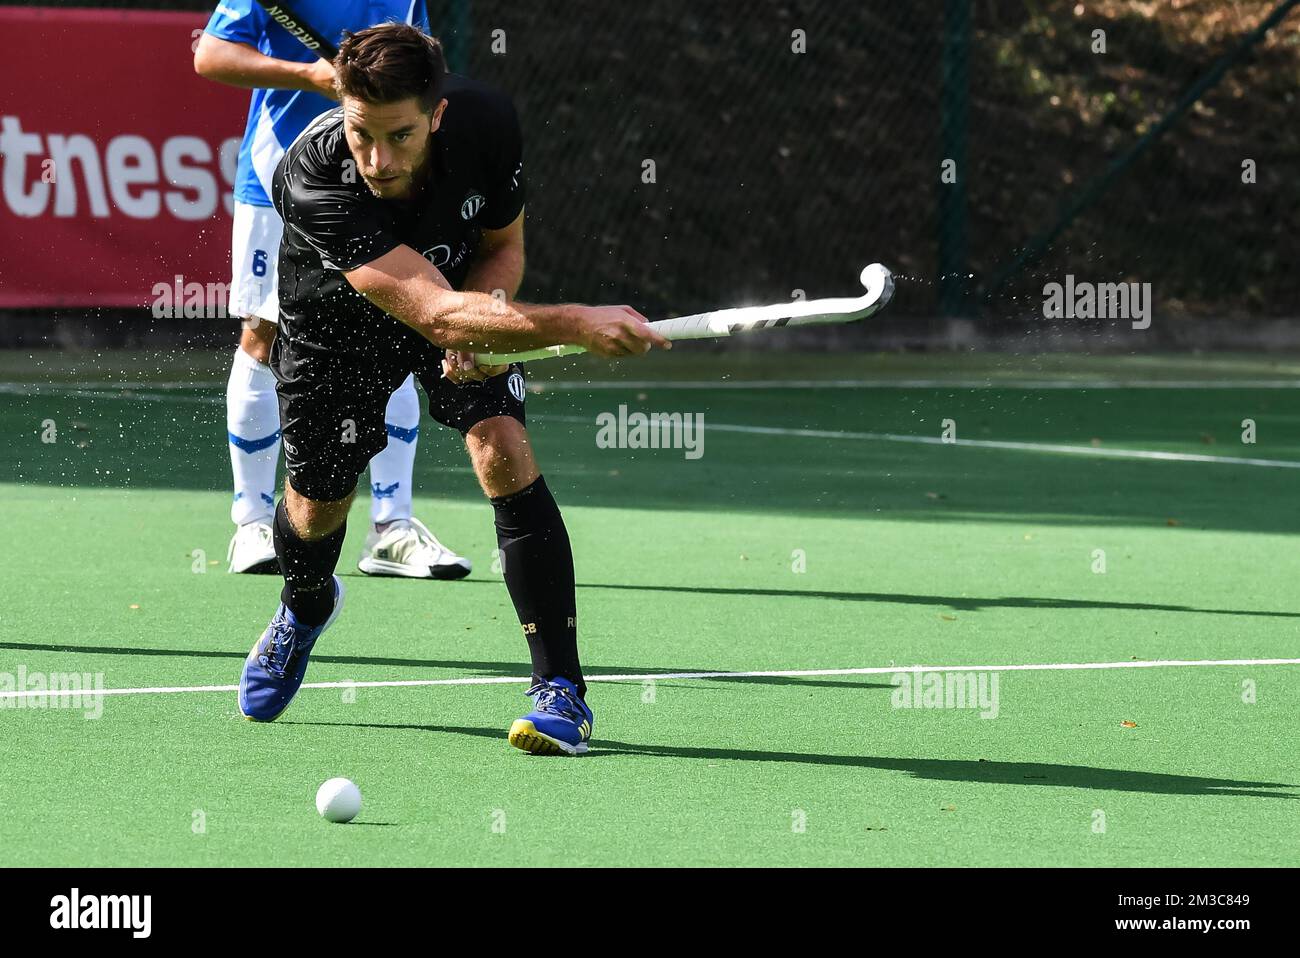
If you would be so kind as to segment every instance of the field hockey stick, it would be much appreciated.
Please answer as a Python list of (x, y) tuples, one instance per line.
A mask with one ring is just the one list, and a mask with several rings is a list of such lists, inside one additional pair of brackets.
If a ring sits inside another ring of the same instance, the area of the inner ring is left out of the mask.
[(270, 0), (256, 0), (270, 17), (309, 50), (326, 60), (331, 61), (337, 56), (338, 50), (331, 42), (312, 28), (308, 22), (295, 12), (290, 4)]
[[(893, 276), (887, 268), (878, 263), (866, 267), (859, 276), (866, 293), (858, 297), (795, 301), (767, 306), (730, 308), (652, 322), (648, 325), (670, 341), (727, 337), (737, 333), (766, 329), (848, 323), (871, 317), (888, 304), (894, 292)], [(484, 365), (498, 365), (584, 353), (585, 348), (577, 345), (558, 345), (536, 350), (505, 354), (495, 353), (477, 354), (476, 361)]]

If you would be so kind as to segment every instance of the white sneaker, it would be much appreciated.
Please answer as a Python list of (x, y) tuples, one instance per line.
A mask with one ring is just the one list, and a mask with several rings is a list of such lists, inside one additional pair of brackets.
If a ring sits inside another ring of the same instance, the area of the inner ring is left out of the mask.
[(262, 521), (255, 521), (238, 527), (230, 542), (227, 558), (230, 573), (262, 574), (278, 574), (280, 570), (276, 557), (273, 540), (273, 530), (270, 523)]
[(470, 560), (456, 554), (442, 545), (426, 526), (416, 518), (393, 520), (382, 534), (376, 532), (372, 524), (366, 539), (364, 551), (357, 564), (361, 571), (369, 575), (426, 578), (446, 580), (460, 579), (469, 574), (472, 568)]

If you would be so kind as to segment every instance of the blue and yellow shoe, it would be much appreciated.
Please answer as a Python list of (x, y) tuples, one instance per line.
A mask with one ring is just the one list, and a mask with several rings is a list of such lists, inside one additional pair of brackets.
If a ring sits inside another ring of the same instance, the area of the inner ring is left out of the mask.
[(579, 695), (575, 686), (565, 678), (557, 677), (533, 686), (525, 693), (535, 698), (533, 711), (512, 723), (508, 739), (511, 746), (536, 754), (558, 754), (577, 755), (587, 751), (594, 720), (593, 713)]
[(304, 680), (310, 653), (320, 635), (336, 620), (342, 608), (345, 592), (341, 578), (332, 576), (335, 591), (333, 612), (324, 623), (314, 628), (298, 624), (291, 611), (281, 603), (266, 630), (252, 648), (244, 664), (239, 687), (238, 700), (241, 713), (252, 721), (273, 722), (288, 706)]

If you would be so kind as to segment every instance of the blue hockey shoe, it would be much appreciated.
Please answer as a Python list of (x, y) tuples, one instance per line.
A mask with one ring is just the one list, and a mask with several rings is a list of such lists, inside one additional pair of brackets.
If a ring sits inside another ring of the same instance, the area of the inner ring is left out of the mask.
[(535, 698), (533, 710), (513, 723), (509, 731), (509, 743), (516, 748), (536, 754), (558, 754), (577, 755), (587, 751), (594, 719), (592, 712), (579, 695), (575, 686), (565, 678), (557, 677), (533, 686), (525, 693)]
[(240, 711), (247, 718), (254, 721), (270, 722), (279, 717), (288, 706), (304, 680), (310, 653), (318, 638), (337, 618), (343, 605), (345, 590), (340, 577), (333, 576), (335, 599), (332, 613), (324, 623), (314, 628), (300, 625), (286, 606), (281, 603), (266, 630), (252, 648), (245, 662), (240, 681), (238, 697)]

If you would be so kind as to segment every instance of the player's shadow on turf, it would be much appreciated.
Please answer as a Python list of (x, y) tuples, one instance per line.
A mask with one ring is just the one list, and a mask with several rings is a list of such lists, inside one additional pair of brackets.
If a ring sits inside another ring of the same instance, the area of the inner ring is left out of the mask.
[[(647, 676), (704, 673), (701, 680), (833, 688), (895, 688), (891, 685), (857, 680), (837, 680), (781, 676), (744, 676), (728, 675), (708, 676), (714, 669), (629, 666), (595, 666), (586, 668), (588, 676), (623, 675)], [(473, 672), (475, 677), (516, 677), (526, 682), (528, 667), (524, 662), (494, 662), (455, 660), (428, 660), (385, 657), (329, 655), (318, 653), (313, 655), (313, 662), (345, 665), (432, 668)], [(235, 659), (243, 660), (248, 653), (237, 650), (172, 649), (13, 642), (0, 642), (0, 649), (86, 654), (98, 654)], [(645, 679), (629, 679), (627, 684), (641, 684)]]
[(888, 593), (773, 589), (582, 583), (577, 588), (739, 596), (803, 597), (848, 601), (889, 603), (948, 607), (956, 611), (979, 611), (986, 608), (1099, 609), (1184, 612), (1227, 615), (1300, 618), (1300, 612), (1198, 608), (1193, 606), (1156, 603), (1087, 600), (1035, 597), (1015, 597), (979, 598)]
[(641, 755), (749, 761), (768, 761), (865, 768), (904, 772), (916, 778), (943, 781), (1066, 787), (1102, 790), (1202, 796), (1229, 796), (1298, 799), (1300, 795), (1261, 790), (1293, 788), (1289, 783), (1246, 781), (1082, 766), (1038, 763), (873, 757), (628, 744), (610, 740), (599, 740), (588, 757), (627, 755)]
[[(713, 760), (793, 763), (902, 772), (917, 778), (938, 781), (1079, 788), (1099, 790), (1199, 796), (1224, 796), (1299, 799), (1299, 794), (1263, 791), (1296, 787), (1289, 783), (1250, 781), (1085, 766), (1018, 762), (898, 758), (736, 749), (631, 744), (600, 738), (580, 761), (625, 756), (683, 758)], [(277, 723), (397, 731), (402, 730), (462, 735), (501, 740), (505, 733), (495, 728), (369, 723), (283, 722)]]

